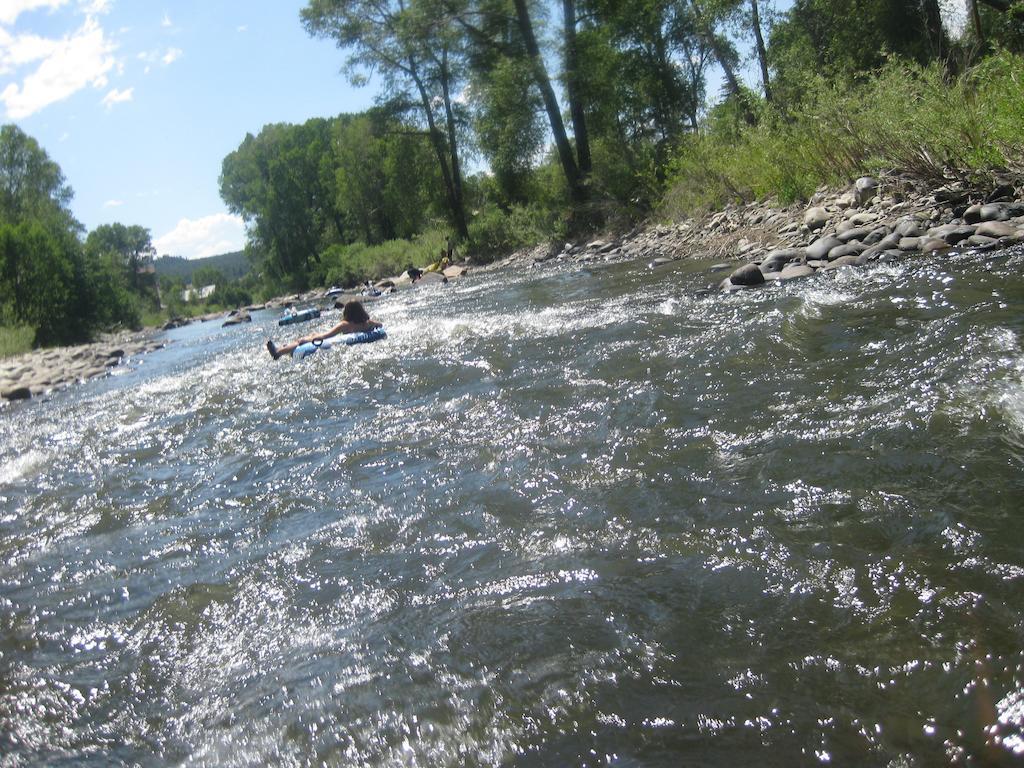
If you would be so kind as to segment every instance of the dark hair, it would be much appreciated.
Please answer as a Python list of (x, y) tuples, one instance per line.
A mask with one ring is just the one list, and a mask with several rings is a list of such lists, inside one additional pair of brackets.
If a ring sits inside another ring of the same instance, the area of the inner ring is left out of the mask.
[(366, 323), (370, 318), (361, 302), (353, 300), (345, 304), (343, 310), (343, 320), (353, 323)]

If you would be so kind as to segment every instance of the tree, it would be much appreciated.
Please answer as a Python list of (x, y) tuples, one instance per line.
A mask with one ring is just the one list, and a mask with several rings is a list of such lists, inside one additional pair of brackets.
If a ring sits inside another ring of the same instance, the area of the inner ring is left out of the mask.
[(99, 226), (89, 234), (86, 240), (86, 250), (92, 254), (108, 256), (122, 269), (128, 283), (137, 294), (142, 292), (143, 283), (140, 274), (144, 267), (151, 264), (156, 254), (155, 248), (152, 244), (150, 230), (138, 225), (126, 226), (118, 222)]
[(69, 208), (73, 193), (58, 165), (52, 161), (35, 140), (13, 125), (0, 126), (0, 219), (12, 222), (30, 219), (44, 219), (52, 221), (57, 226), (78, 231), (82, 228), (73, 218)]
[(299, 126), (284, 124), (266, 125), (257, 136), (248, 134), (237, 149), (223, 159), (220, 180), (220, 194), (230, 210), (243, 217), (247, 224), (250, 248), (263, 259), (272, 279), (288, 279), (298, 290), (306, 287), (311, 265), (319, 261), (320, 249), (346, 236), (344, 224), (335, 206), (336, 186), (331, 138), (331, 120), (314, 118)]
[(335, 40), (339, 47), (349, 51), (346, 68), (352, 81), (358, 84), (366, 82), (366, 72), (378, 72), (382, 77), (390, 102), (415, 104), (422, 119), (440, 171), (452, 224), (461, 239), (467, 236), (456, 111), (453, 94), (460, 80), (458, 38), (444, 16), (436, 18), (423, 0), (311, 0), (300, 14), (308, 34)]

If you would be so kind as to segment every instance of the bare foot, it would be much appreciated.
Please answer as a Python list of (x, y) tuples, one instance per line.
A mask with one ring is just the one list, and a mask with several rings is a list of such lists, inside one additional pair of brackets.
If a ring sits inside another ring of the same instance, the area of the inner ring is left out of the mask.
[(270, 353), (274, 360), (277, 360), (281, 355), (273, 341), (274, 340), (268, 340), (266, 344), (267, 349), (269, 353)]

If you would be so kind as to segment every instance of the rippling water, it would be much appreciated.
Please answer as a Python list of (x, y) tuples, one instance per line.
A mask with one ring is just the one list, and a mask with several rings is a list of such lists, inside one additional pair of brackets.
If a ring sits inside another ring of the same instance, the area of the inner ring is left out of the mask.
[(261, 345), (268, 335), (282, 336), (269, 312), (245, 327), (194, 326), (167, 333), (171, 345), (117, 370), (118, 375), (0, 411), (0, 765), (77, 765), (642, 766), (1007, 764), (1024, 756), (1024, 250), (880, 265), (733, 295), (701, 295), (707, 264), (689, 261), (655, 273), (633, 264), (488, 273), (443, 289), (409, 291), (373, 307), (391, 334), (385, 342), (272, 363)]

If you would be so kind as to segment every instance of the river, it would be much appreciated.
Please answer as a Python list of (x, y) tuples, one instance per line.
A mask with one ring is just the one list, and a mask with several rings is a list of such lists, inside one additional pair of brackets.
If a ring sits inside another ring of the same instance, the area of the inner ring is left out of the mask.
[(269, 311), (238, 328), (196, 325), (167, 332), (168, 347), (118, 367), (114, 375), (0, 411), (0, 765), (646, 766), (1010, 764), (1024, 752), (1024, 248), (997, 253), (913, 258), (727, 295), (699, 291), (711, 280), (704, 261), (683, 261), (652, 271), (637, 263), (494, 271), (389, 297), (371, 308), (390, 330), (386, 341), (273, 363), (262, 346), (332, 321), (280, 329)]

